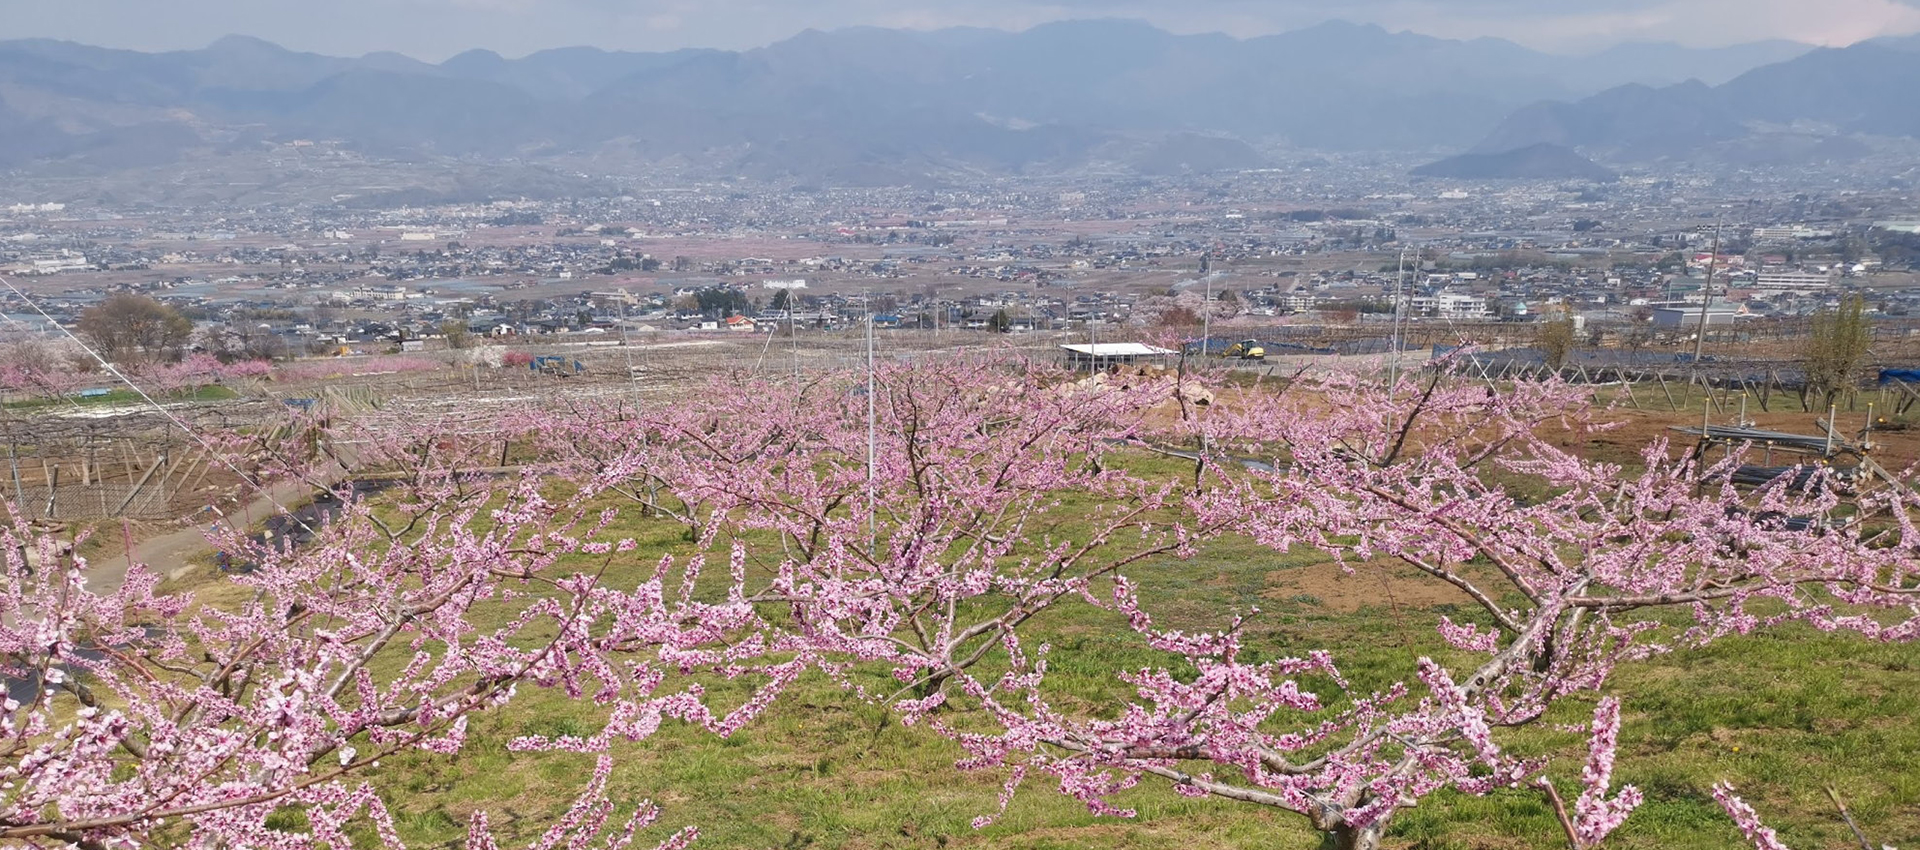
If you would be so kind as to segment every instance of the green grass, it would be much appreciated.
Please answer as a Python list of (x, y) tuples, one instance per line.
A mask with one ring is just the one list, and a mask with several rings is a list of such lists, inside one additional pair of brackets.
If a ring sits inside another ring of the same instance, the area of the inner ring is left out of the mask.
[[(87, 397), (35, 398), (0, 404), (0, 408), (21, 412), (76, 406), (84, 408), (88, 407), (122, 405), (144, 403), (143, 399), (131, 389), (115, 389), (107, 394)], [(209, 385), (189, 391), (154, 395), (155, 399), (161, 401), (216, 401), (236, 398), (240, 395), (231, 388), (221, 385)]]
[[(728, 741), (671, 724), (652, 740), (618, 748), (613, 797), (627, 807), (649, 798), (666, 807), (654, 839), (688, 824), (700, 826), (704, 848), (1049, 848), (1320, 847), (1322, 841), (1298, 816), (1237, 803), (1180, 798), (1154, 779), (1120, 799), (1140, 812), (1133, 821), (1098, 818), (1034, 778), (999, 822), (983, 831), (970, 828), (973, 817), (993, 812), (1002, 774), (957, 772), (960, 749), (927, 730), (905, 728), (818, 678), (795, 689), (764, 719)], [(1708, 792), (1715, 780), (1732, 781), (1794, 847), (1844, 846), (1846, 836), (1822, 789), (1834, 784), (1875, 840), (1901, 845), (1920, 839), (1920, 687), (1920, 656), (1910, 649), (1791, 629), (1627, 666), (1616, 678), (1628, 715), (1617, 781), (1639, 784), (1650, 798), (1609, 847), (1745, 847)], [(1249, 634), (1255, 653), (1277, 655), (1329, 647), (1359, 688), (1410, 677), (1415, 656), (1441, 653), (1432, 632), (1437, 610), (1379, 605), (1339, 615), (1308, 594), (1272, 599), (1270, 575), (1310, 565), (1312, 553), (1286, 556), (1227, 540), (1191, 562), (1158, 561), (1134, 569), (1162, 623), (1176, 627), (1218, 628), (1232, 612), (1263, 607)], [(522, 734), (577, 734), (594, 730), (594, 710), (553, 692), (523, 691), (523, 701), (475, 726), (475, 743), (456, 760), (415, 754), (389, 760), (376, 777), (393, 801), (403, 834), (423, 846), (449, 846), (463, 838), (468, 815), (486, 807), (503, 830), (524, 838), (564, 809), (591, 766), (590, 756), (507, 753), (503, 741)], [(1515, 790), (1483, 799), (1443, 793), (1400, 815), (1388, 845), (1409, 848), (1560, 847), (1559, 829), (1539, 795)], [(1069, 605), (1038, 620), (1034, 637), (1055, 642), (1053, 685), (1091, 705), (1127, 695), (1112, 672), (1156, 661), (1102, 612)], [(1577, 793), (1584, 740), (1542, 725), (1514, 736), (1515, 751), (1558, 757), (1553, 773), (1569, 798)], [(682, 547), (676, 527), (628, 521), (645, 539), (630, 563), (649, 565), (659, 552)], [(1584, 723), (1590, 700), (1557, 709), (1549, 723)]]
[[(612, 795), (623, 815), (644, 799), (661, 804), (665, 813), (638, 847), (692, 824), (701, 828), (701, 848), (1318, 848), (1323, 840), (1297, 815), (1237, 803), (1182, 798), (1152, 778), (1117, 801), (1140, 811), (1132, 821), (1095, 817), (1035, 776), (994, 826), (975, 831), (969, 821), (995, 809), (1003, 773), (956, 771), (961, 749), (926, 729), (904, 728), (819, 676), (791, 689), (767, 716), (725, 741), (671, 722), (649, 741), (616, 747)], [(1616, 783), (1639, 784), (1649, 799), (1607, 846), (1617, 848), (1737, 848), (1747, 846), (1709, 795), (1713, 782), (1731, 781), (1795, 848), (1852, 846), (1822, 788), (1834, 785), (1874, 840), (1906, 847), (1920, 838), (1920, 652), (1796, 627), (1624, 666), (1613, 681), (1627, 711)], [(1263, 610), (1247, 629), (1249, 654), (1266, 658), (1328, 648), (1357, 689), (1411, 678), (1417, 656), (1452, 657), (1432, 632), (1440, 614), (1472, 620), (1471, 609), (1387, 599), (1378, 574), (1367, 571), (1311, 594), (1283, 584), (1322, 559), (1314, 552), (1276, 553), (1243, 540), (1219, 540), (1192, 561), (1158, 559), (1129, 569), (1162, 626), (1219, 629), (1237, 612)], [(519, 735), (589, 734), (597, 729), (595, 707), (525, 686), (511, 708), (476, 721), (469, 747), (455, 758), (413, 753), (387, 759), (372, 778), (393, 807), (401, 834), (417, 847), (458, 847), (473, 811), (488, 810), (498, 831), (523, 844), (566, 808), (592, 768), (591, 756), (508, 752), (506, 742)], [(1507, 791), (1485, 798), (1441, 793), (1398, 815), (1387, 846), (1398, 848), (1550, 848), (1566, 846), (1542, 797), (1530, 791)], [(1052, 642), (1052, 685), (1066, 703), (1108, 712), (1130, 693), (1113, 672), (1159, 663), (1112, 614), (1069, 603), (1034, 620), (1029, 643)], [(1578, 793), (1585, 740), (1554, 726), (1587, 722), (1593, 701), (1579, 698), (1559, 706), (1543, 723), (1509, 736), (1511, 751), (1556, 758), (1551, 773), (1569, 799)], [(606, 576), (615, 586), (650, 572), (661, 554), (688, 550), (680, 527), (627, 510), (616, 527), (642, 544)], [(721, 707), (742, 687), (716, 682), (711, 689)], [(754, 568), (765, 570), (780, 548), (762, 545)], [(1052, 513), (1065, 532), (1076, 527), (1071, 506)]]

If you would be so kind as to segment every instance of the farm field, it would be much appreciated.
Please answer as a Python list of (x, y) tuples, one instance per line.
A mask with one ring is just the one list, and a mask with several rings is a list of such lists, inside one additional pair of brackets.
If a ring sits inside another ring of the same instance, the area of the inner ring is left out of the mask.
[[(615, 799), (656, 801), (668, 809), (656, 839), (688, 824), (701, 828), (700, 846), (716, 848), (840, 848), (998, 847), (1049, 848), (1318, 847), (1322, 839), (1297, 816), (1233, 802), (1179, 798), (1152, 780), (1121, 799), (1139, 818), (1100, 818), (1036, 780), (1023, 790), (1000, 822), (978, 831), (969, 822), (994, 810), (1004, 772), (958, 772), (964, 752), (937, 736), (904, 727), (824, 681), (809, 681), (748, 730), (723, 740), (682, 728), (616, 751)], [(1615, 691), (1627, 694), (1618, 781), (1639, 785), (1650, 797), (1607, 846), (1733, 848), (1748, 846), (1708, 793), (1717, 780), (1741, 787), (1792, 847), (1855, 847), (1822, 788), (1836, 787), (1870, 836), (1898, 847), (1920, 840), (1920, 780), (1909, 767), (1920, 760), (1920, 660), (1912, 649), (1793, 628), (1628, 666), (1618, 676)], [(1152, 563), (1135, 571), (1170, 625), (1218, 628), (1221, 612), (1261, 608), (1249, 641), (1267, 653), (1330, 649), (1352, 674), (1381, 682), (1408, 676), (1442, 613), (1460, 613), (1460, 601), (1406, 571), (1362, 567), (1351, 575), (1313, 558), (1281, 558), (1252, 546), (1219, 548), (1200, 559)], [(472, 749), (457, 759), (410, 755), (384, 766), (374, 781), (391, 794), (403, 835), (423, 846), (453, 846), (465, 836), (467, 815), (492, 801), (511, 800), (504, 813), (530, 838), (568, 807), (590, 757), (508, 753), (504, 741), (522, 734), (586, 734), (593, 730), (593, 711), (545, 691), (476, 728)], [(1556, 848), (1566, 842), (1540, 794), (1509, 790), (1486, 798), (1444, 793), (1406, 814), (1390, 832), (1386, 846), (1400, 848)], [(1061, 617), (1040, 633), (1080, 661), (1056, 673), (1090, 701), (1114, 697), (1111, 673), (1151, 662), (1119, 623), (1092, 617)], [(1583, 736), (1536, 730), (1526, 736), (1530, 752), (1559, 758), (1555, 779), (1574, 787), (1584, 750)], [(677, 549), (678, 528), (658, 526), (647, 538), (661, 552)], [(1569, 707), (1557, 720), (1577, 724), (1583, 711)]]
[[(1110, 847), (1332, 847), (1299, 815), (1253, 804), (1177, 795), (1157, 776), (1106, 798), (1136, 817), (1098, 816), (1036, 771), (1002, 806), (1010, 765), (959, 770), (971, 754), (927, 723), (986, 730), (995, 721), (977, 705), (959, 701), (910, 724), (852, 688), (883, 695), (900, 687), (882, 665), (856, 664), (837, 673), (806, 672), (760, 716), (724, 738), (671, 719), (645, 741), (611, 741), (606, 794), (620, 814), (649, 799), (663, 808), (640, 847), (697, 826), (702, 848)], [(1602, 690), (1623, 699), (1615, 786), (1636, 785), (1646, 799), (1604, 847), (1748, 847), (1712, 791), (1730, 782), (1791, 847), (1857, 846), (1826, 791), (1831, 786), (1865, 834), (1895, 847), (1920, 841), (1920, 731), (1920, 658), (1911, 645), (1789, 623), (1620, 664)], [(200, 393), (207, 409), (259, 410), (260, 399), (315, 399), (324, 425), (295, 417), (252, 438), (284, 441), (271, 463), (313, 463), (306, 480), (386, 482), (366, 490), (376, 513), (394, 517), (431, 470), (465, 471), (486, 499), (506, 498), (505, 483), (526, 471), (557, 504), (609, 461), (590, 452), (620, 445), (619, 424), (633, 417), (710, 415), (714, 436), (783, 425), (754, 399), (806, 388), (827, 416), (858, 419), (860, 340), (780, 349), (739, 343), (580, 353), (594, 368), (569, 377), (473, 368), (361, 369)], [(1124, 567), (1157, 628), (1195, 634), (1231, 629), (1254, 662), (1329, 652), (1346, 686), (1310, 674), (1302, 684), (1327, 691), (1333, 705), (1422, 676), (1422, 659), (1470, 667), (1474, 655), (1437, 637), (1455, 624), (1490, 623), (1473, 597), (1386, 554), (1337, 557), (1311, 544), (1281, 550), (1231, 531), (1187, 553), (1155, 552)], [(486, 810), (501, 841), (531, 841), (568, 812), (595, 760), (593, 754), (524, 750), (517, 739), (577, 740), (598, 735), (607, 709), (559, 690), (523, 684), (506, 709), (476, 714), (458, 754), (390, 753), (365, 773), (410, 847), (463, 847), (473, 814)], [(772, 582), (793, 559), (793, 539), (744, 525), (695, 541), (687, 502), (640, 497), (644, 488), (605, 490), (576, 506), (582, 517), (616, 509), (594, 533), (635, 541), (615, 558), (563, 557), (552, 570), (593, 570), (604, 588), (644, 587), (665, 557), (677, 563), (740, 543), (747, 586)], [(1135, 695), (1121, 674), (1166, 664), (1174, 676), (1195, 675), (1190, 659), (1168, 658), (1112, 608), (1067, 603), (1041, 609), (1019, 632), (1023, 647), (1048, 647), (1053, 705), (1109, 720)], [(1640, 474), (1646, 447), (1666, 439), (1675, 458), (1693, 444), (1674, 428), (1732, 424), (1732, 392), (1709, 404), (1697, 388), (1673, 404), (1648, 385), (1599, 387), (1590, 430), (1549, 415), (1536, 427), (1544, 445)], [(1398, 812), (1378, 845), (1390, 848), (1555, 848), (1568, 841), (1545, 796), (1531, 786), (1496, 789), (1485, 797), (1443, 789)], [(1291, 369), (1213, 371), (1208, 407), (1162, 399), (1140, 414), (1149, 431), (1208, 421), (1257, 423), (1264, 406), (1286, 404), (1332, 421), (1353, 417), (1338, 375), (1291, 377)], [(152, 548), (127, 533), (81, 550), (103, 564), (119, 547), (166, 578), (162, 589), (213, 609), (243, 609), (261, 590), (158, 523), (147, 526)], [(1595, 694), (1556, 698), (1541, 719), (1499, 733), (1506, 758), (1548, 759), (1545, 773), (1569, 799), (1579, 788)], [(1022, 527), (1023, 541), (1086, 541), (1115, 502), (1068, 488)], [(1197, 474), (1178, 451), (1116, 445), (1100, 463), (1178, 492)], [(896, 388), (955, 375), (958, 349), (890, 349), (880, 358)], [(1153, 371), (1104, 379), (1047, 375), (1044, 397), (1145, 392), (1174, 378)], [(1882, 424), (1871, 453), (1888, 470), (1904, 470), (1920, 458), (1920, 434)], [(969, 374), (970, 393), (1014, 391), (994, 373), (1058, 342), (1003, 349)], [(1773, 412), (1747, 411), (1750, 427), (1820, 435), (1822, 416), (1777, 403)], [(1458, 377), (1445, 382), (1471, 405), (1525, 388)], [(1837, 417), (1836, 441), (1858, 444), (1868, 405), (1885, 397), (1868, 394)], [(702, 674), (706, 699), (721, 707), (753, 699), (744, 683)], [(1444, 425), (1409, 432), (1408, 463), (1447, 441)], [(508, 628), (515, 610), (492, 602), (474, 609), (473, 627)], [(1620, 613), (1628, 621), (1685, 627), (1683, 607)], [(301, 830), (307, 817), (291, 808), (270, 816), (268, 828)], [(381, 654), (372, 669), (397, 676), (405, 654)], [(1552, 498), (1552, 490), (1514, 480), (1522, 501)], [(227, 522), (241, 530), (267, 512), (256, 504)], [(495, 423), (518, 422), (518, 437), (493, 434)], [(230, 479), (220, 485), (240, 499), (247, 489)], [(372, 841), (372, 825), (355, 824), (358, 840)], [(710, 572), (701, 594), (723, 594)], [(1413, 404), (1418, 383), (1392, 403)], [(550, 432), (527, 421), (570, 423)], [(297, 485), (279, 499), (297, 507)]]
[[(1241, 803), (1179, 797), (1153, 777), (1115, 801), (1138, 812), (1135, 818), (1097, 817), (1041, 779), (1030, 780), (995, 824), (976, 830), (970, 822), (995, 811), (1007, 770), (960, 771), (965, 751), (923, 728), (910, 728), (823, 676), (810, 674), (753, 724), (725, 739), (671, 723), (645, 742), (614, 745), (610, 796), (624, 806), (651, 799), (667, 811), (642, 843), (697, 825), (703, 847), (916, 847), (1127, 848), (1320, 846), (1321, 836), (1296, 815)], [(1920, 751), (1920, 657), (1912, 648), (1792, 625), (1621, 666), (1607, 691), (1625, 696), (1617, 782), (1641, 787), (1648, 799), (1606, 847), (1746, 847), (1710, 792), (1716, 782), (1731, 782), (1796, 847), (1854, 846), (1824, 789), (1836, 789), (1866, 834), (1897, 847), (1920, 839)], [(1327, 649), (1360, 692), (1413, 677), (1417, 657), (1454, 652), (1433, 638), (1442, 618), (1472, 618), (1472, 599), (1389, 558), (1343, 565), (1308, 547), (1282, 554), (1244, 539), (1226, 538), (1188, 558), (1154, 557), (1127, 570), (1164, 627), (1195, 631), (1223, 629), (1233, 615), (1259, 611), (1240, 632), (1251, 651), (1270, 657)], [(400, 834), (415, 846), (459, 846), (473, 811), (490, 806), (503, 838), (532, 838), (570, 806), (591, 756), (510, 751), (508, 741), (521, 736), (588, 736), (597, 731), (596, 708), (555, 691), (529, 688), (512, 708), (475, 722), (468, 746), (457, 758), (414, 753), (388, 758), (371, 776), (392, 804)], [(1443, 791), (1398, 817), (1382, 845), (1397, 848), (1549, 848), (1566, 844), (1544, 796), (1530, 789), (1507, 789), (1482, 797)], [(1079, 706), (1114, 704), (1128, 695), (1114, 675), (1158, 662), (1114, 613), (1081, 606), (1048, 610), (1025, 636), (1060, 651), (1051, 679)], [(1654, 439), (1688, 440), (1670, 429), (1707, 413), (1696, 395), (1690, 410), (1632, 410), (1614, 391), (1602, 398), (1604, 430), (1548, 438), (1584, 456), (1632, 466)], [(1565, 788), (1577, 787), (1586, 737), (1553, 726), (1584, 723), (1593, 700), (1573, 698), (1508, 740), (1515, 753), (1554, 759), (1548, 773)], [(647, 517), (628, 503), (610, 532), (637, 539), (639, 548), (606, 568), (601, 580), (615, 588), (644, 580), (660, 557), (698, 552), (678, 522)], [(217, 606), (244, 598), (218, 574), (202, 569), (181, 577), (173, 587)], [(1883, 433), (1878, 457), (1895, 469), (1920, 456), (1920, 438)], [(1093, 505), (1069, 503), (1051, 513), (1049, 533), (1071, 539), (1090, 530), (1074, 517)], [(1813, 413), (1754, 414), (1754, 426), (1815, 434)], [(747, 559), (751, 576), (770, 576), (781, 555), (762, 538)], [(1138, 454), (1129, 460), (1173, 481), (1185, 474), (1180, 463)], [(1221, 404), (1251, 403), (1259, 392), (1221, 387)], [(731, 685), (714, 680), (711, 692), (725, 702)]]

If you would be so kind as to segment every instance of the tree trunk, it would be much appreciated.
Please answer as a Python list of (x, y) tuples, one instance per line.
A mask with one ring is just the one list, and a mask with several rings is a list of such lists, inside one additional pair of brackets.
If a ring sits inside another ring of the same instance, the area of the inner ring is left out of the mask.
[(1383, 820), (1363, 828), (1359, 828), (1342, 825), (1332, 832), (1333, 845), (1336, 850), (1379, 850), (1387, 824)]

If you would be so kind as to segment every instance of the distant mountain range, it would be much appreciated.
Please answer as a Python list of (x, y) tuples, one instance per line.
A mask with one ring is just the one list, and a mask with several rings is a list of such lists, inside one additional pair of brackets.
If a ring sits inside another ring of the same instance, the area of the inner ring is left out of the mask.
[(1713, 157), (1732, 162), (1779, 163), (1856, 159), (1872, 150), (1861, 138), (1920, 138), (1920, 37), (1868, 41), (1842, 49), (1819, 49), (1785, 61), (1757, 67), (1715, 87), (1695, 80), (1672, 86), (1623, 85), (1573, 102), (1541, 102), (1514, 112), (1471, 150), (1475, 153), (1492, 154), (1543, 144), (1576, 147), (1606, 161), (1635, 162)]
[[(1720, 93), (1766, 87), (1805, 93), (1765, 102), (1777, 123), (1832, 115), (1837, 127), (1868, 132), (1920, 131), (1920, 107), (1890, 95), (1825, 96), (1857, 75), (1817, 76), (1852, 53), (1775, 41), (1712, 51), (1636, 43), (1584, 58), (1544, 55), (1498, 39), (1448, 40), (1339, 22), (1263, 38), (1171, 34), (1128, 20), (1047, 24), (1021, 33), (975, 29), (814, 31), (756, 50), (625, 53), (571, 47), (514, 59), (475, 50), (434, 65), (391, 53), (344, 58), (289, 51), (257, 39), (231, 36), (201, 50), (149, 54), (41, 40), (0, 41), (0, 166), (86, 174), (300, 140), (337, 141), (377, 155), (512, 158), (612, 154), (724, 173), (851, 183), (895, 183), (944, 172), (1007, 174), (1089, 167), (1167, 174), (1259, 167), (1263, 150), (1461, 150), (1482, 139), (1478, 152), (1495, 153), (1538, 143), (1634, 148), (1646, 134), (1714, 140), (1729, 132), (1720, 116), (1763, 115), (1758, 103)], [(1657, 130), (1632, 130), (1632, 109), (1654, 105)], [(1880, 46), (1887, 71), (1919, 56)], [(1837, 114), (1864, 100), (1896, 115)]]

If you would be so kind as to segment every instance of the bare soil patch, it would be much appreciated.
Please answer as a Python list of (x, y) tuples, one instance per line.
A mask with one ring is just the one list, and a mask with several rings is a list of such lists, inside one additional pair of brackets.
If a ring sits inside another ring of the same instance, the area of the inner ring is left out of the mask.
[(1328, 562), (1267, 572), (1263, 597), (1278, 601), (1293, 601), (1315, 605), (1336, 613), (1349, 614), (1365, 609), (1428, 608), (1443, 605), (1474, 605), (1473, 600), (1453, 586), (1435, 580), (1416, 570), (1386, 559), (1343, 564)]

